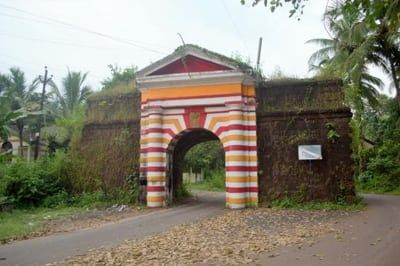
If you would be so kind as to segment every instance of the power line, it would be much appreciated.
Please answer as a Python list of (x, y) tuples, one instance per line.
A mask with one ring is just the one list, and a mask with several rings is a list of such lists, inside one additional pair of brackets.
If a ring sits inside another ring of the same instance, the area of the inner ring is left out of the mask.
[[(22, 13), (27, 14), (31, 16), (47, 20), (53, 24), (62, 25), (76, 30), (79, 31), (98, 36), (109, 39), (119, 42), (124, 43), (129, 45), (156, 53), (165, 55), (166, 53), (161, 51), (146, 47), (135, 43), (128, 40), (123, 39), (119, 37), (104, 33), (103, 33), (96, 31), (83, 27), (66, 22), (60, 20), (45, 16), (40, 15), (14, 7), (2, 4), (0, 4), (0, 8), (1, 7), (12, 10)], [(34, 21), (42, 23), (46, 23), (46, 22), (38, 20), (34, 20)], [(18, 16), (7, 15), (7, 16), (14, 17), (18, 17)], [(26, 18), (25, 16), (25, 19), (32, 20), (31, 18)]]
[(234, 29), (235, 29), (236, 33), (241, 41), (242, 43), (242, 44), (247, 51), (249, 51), (249, 49), (246, 44), (243, 37), (242, 36), (237, 25), (226, 4), (224, 0), (221, 0), (223, 6), (232, 24)]
[[(23, 66), (23, 67), (27, 67), (31, 69), (31, 70), (35, 70), (42, 69), (43, 64), (24, 59), (17, 57), (4, 54), (0, 53), (1, 56), (11, 58), (9, 59), (16, 60), (21, 62), (25, 62)], [(51, 68), (56, 70), (55, 72), (62, 75), (59, 76), (65, 75), (66, 71), (67, 71), (67, 67), (63, 67), (55, 65), (50, 65)], [(91, 77), (95, 77), (99, 79), (104, 79), (104, 76), (99, 74), (100, 73), (94, 73), (90, 71), (89, 72), (89, 73)], [(8, 65), (13, 66), (16, 64), (1, 60), (0, 62), (3, 62), (3, 65)]]
[[(46, 42), (51, 43), (56, 45), (71, 46), (84, 48), (95, 49), (114, 50), (118, 50), (118, 48), (104, 47), (93, 46), (89, 45), (85, 45), (74, 43), (70, 43), (61, 41), (53, 40), (48, 40), (39, 38), (35, 38), (22, 36), (6, 33), (4, 33), (0, 32), (0, 35), (8, 37), (14, 38), (31, 41)], [(1, 16), (1, 12), (0, 14)]]

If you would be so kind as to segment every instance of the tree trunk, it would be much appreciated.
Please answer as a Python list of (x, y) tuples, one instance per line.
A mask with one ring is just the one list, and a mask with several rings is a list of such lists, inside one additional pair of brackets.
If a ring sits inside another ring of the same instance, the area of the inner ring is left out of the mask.
[(24, 156), (23, 145), (23, 124), (22, 127), (18, 126), (19, 138), (19, 153), (22, 158)]
[(394, 86), (396, 91), (396, 94), (395, 99), (400, 103), (400, 83), (397, 77), (397, 73), (395, 65), (392, 59), (388, 60), (390, 61), (391, 72)]

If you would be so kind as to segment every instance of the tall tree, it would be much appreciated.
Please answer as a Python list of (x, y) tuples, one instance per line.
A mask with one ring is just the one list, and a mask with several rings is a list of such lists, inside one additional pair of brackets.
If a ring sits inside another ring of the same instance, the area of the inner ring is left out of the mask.
[(362, 19), (360, 13), (345, 9), (341, 9), (341, 4), (334, 6), (324, 15), (328, 18), (327, 28), (328, 27), (333, 39), (313, 39), (307, 42), (322, 46), (322, 48), (315, 52), (310, 58), (309, 63), (311, 69), (319, 71), (322, 76), (328, 75), (343, 79), (347, 86), (348, 94), (351, 98), (351, 102), (358, 112), (363, 110), (363, 99), (367, 99), (369, 104), (373, 106), (377, 104), (376, 98), (378, 94), (377, 90), (382, 86), (382, 82), (368, 73), (368, 66), (371, 62), (372, 55), (377, 56), (373, 52), (373, 47), (370, 46), (373, 40), (370, 35), (366, 24)]
[(111, 72), (111, 77), (106, 79), (101, 82), (103, 86), (102, 90), (109, 90), (114, 88), (119, 85), (127, 85), (132, 82), (135, 81), (137, 68), (133, 66), (122, 69), (117, 65), (108, 65), (109, 68)]
[[(389, 1), (370, 1), (355, 0), (351, 1), (338, 1), (326, 11), (325, 17), (325, 23), (331, 35), (331, 39), (316, 39), (309, 41), (323, 46), (310, 57), (310, 64), (322, 74), (330, 73), (344, 80), (347, 96), (355, 112), (354, 120), (352, 122), (355, 147), (353, 147), (356, 155), (359, 174), (365, 169), (366, 164), (364, 156), (365, 150), (364, 144), (367, 121), (364, 114), (371, 107), (377, 107), (377, 88), (382, 87), (382, 81), (368, 73), (368, 67), (373, 65), (380, 68), (388, 74), (397, 92), (396, 97), (397, 103), (400, 103), (399, 77), (400, 59), (399, 17), (400, 9), (399, 0)], [(369, 107), (365, 104), (368, 99)]]
[(24, 156), (23, 147), (24, 129), (26, 125), (26, 119), (31, 115), (36, 113), (32, 112), (37, 108), (37, 104), (33, 100), (34, 91), (38, 83), (34, 81), (31, 85), (27, 86), (24, 72), (16, 67), (10, 68), (10, 74), (7, 76), (9, 80), (4, 83), (8, 86), (5, 90), (4, 94), (8, 101), (9, 106), (11, 111), (16, 112), (20, 112), (24, 114), (20, 116), (15, 120), (15, 124), (18, 131), (19, 140), (20, 144), (20, 156)]
[[(325, 14), (326, 23), (330, 26), (338, 20), (343, 19), (343, 15), (347, 15), (351, 14), (357, 18), (357, 21), (350, 25), (349, 33), (354, 33), (349, 36), (355, 39), (357, 30), (364, 38), (363, 42), (357, 47), (352, 46), (353, 43), (349, 42), (347, 49), (348, 54), (346, 58), (347, 69), (352, 69), (354, 75), (361, 74), (365, 64), (363, 60), (370, 64), (374, 64), (388, 74), (396, 91), (396, 99), (400, 103), (400, 35), (399, 31), (400, 25), (400, 0), (326, 0), (327, 6), (332, 5), (337, 6)], [(267, 7), (273, 12), (276, 8), (281, 7), (285, 4), (291, 4), (290, 16), (296, 14), (301, 15), (308, 0), (241, 0), (241, 3), (251, 2), (253, 6), (263, 3)], [(361, 79), (357, 76), (353, 78)], [(362, 27), (364, 32), (360, 31)]]
[(54, 83), (50, 83), (51, 87), (52, 87), (55, 94), (57, 103), (61, 110), (61, 115), (65, 117), (73, 113), (75, 108), (82, 103), (84, 103), (87, 97), (91, 92), (90, 86), (84, 84), (87, 77), (88, 73), (84, 73), (72, 71), (68, 70), (67, 76), (62, 79), (62, 90), (59, 89)]

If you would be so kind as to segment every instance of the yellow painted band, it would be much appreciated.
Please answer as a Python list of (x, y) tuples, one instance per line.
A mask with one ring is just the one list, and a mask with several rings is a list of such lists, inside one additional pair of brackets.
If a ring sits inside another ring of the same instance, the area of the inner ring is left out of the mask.
[(151, 89), (142, 93), (142, 103), (152, 99), (164, 99), (184, 97), (185, 98), (189, 97), (204, 96), (214, 96), (226, 94), (241, 94), (244, 96), (255, 96), (255, 91), (254, 87), (247, 86), (243, 86), (239, 83), (230, 83), (228, 84), (200, 85), (201, 86), (190, 86), (179, 88), (173, 88)]
[(147, 162), (166, 162), (166, 158), (164, 157), (149, 157), (145, 158), (147, 157), (143, 158), (144, 157), (140, 158), (140, 162), (142, 163)]
[(155, 119), (151, 118), (149, 119), (144, 120), (146, 121), (141, 122), (141, 125), (142, 127), (147, 126), (151, 124), (159, 124), (166, 125), (171, 124), (175, 125), (175, 126), (179, 133), (180, 132), (183, 130), (183, 129), (178, 119)]
[(162, 196), (147, 196), (147, 198), (146, 198), (148, 202), (162, 202), (164, 201), (164, 197)]
[(257, 197), (241, 198), (235, 198), (227, 197), (226, 200), (227, 203), (238, 204), (254, 203), (258, 202), (258, 198)]
[(225, 161), (239, 161), (252, 162), (256, 162), (257, 160), (257, 156), (238, 155), (230, 155), (225, 157)]
[(243, 91), (243, 95), (248, 96), (255, 96), (255, 87), (250, 85), (244, 85), (242, 91)]
[(153, 137), (155, 138), (141, 138), (140, 143), (141, 144), (155, 143), (159, 143), (168, 144), (169, 143), (169, 139), (165, 138), (159, 138)]
[(258, 177), (241, 177), (229, 176), (227, 177), (226, 178), (226, 182), (237, 183), (256, 182), (258, 181)]
[(239, 140), (240, 141), (246, 140), (251, 141), (256, 141), (256, 136), (252, 136), (238, 135), (231, 135), (229, 136), (223, 137), (221, 140), (222, 143), (229, 141)]
[(256, 119), (255, 115), (247, 115), (237, 114), (233, 114), (233, 115), (218, 117), (214, 117), (212, 118), (208, 127), (209, 130), (212, 130), (218, 122), (227, 122), (231, 120), (235, 120), (252, 121), (256, 121)]
[(147, 181), (150, 182), (164, 182), (166, 181), (166, 177), (162, 176), (150, 176), (152, 177), (147, 177)]

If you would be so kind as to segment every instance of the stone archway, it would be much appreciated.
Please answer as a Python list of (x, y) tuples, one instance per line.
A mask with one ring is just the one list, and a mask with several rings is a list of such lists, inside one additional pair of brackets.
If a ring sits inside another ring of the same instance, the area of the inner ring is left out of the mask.
[[(256, 206), (258, 201), (257, 154), (255, 98), (255, 91), (252, 79), (232, 62), (225, 61), (196, 48), (190, 47), (183, 51), (177, 52), (159, 61), (139, 72), (138, 84), (141, 91), (141, 131), (140, 178), (146, 185), (146, 198), (148, 207), (160, 207), (165, 206), (168, 192), (167, 176), (168, 164), (167, 158), (168, 147), (182, 135), (190, 131), (201, 130), (212, 133), (221, 141), (225, 151), (226, 197), (226, 205), (230, 208), (243, 208), (247, 206)], [(189, 69), (196, 72), (188, 73)]]
[(177, 135), (170, 143), (167, 150), (168, 158), (168, 167), (167, 185), (168, 189), (166, 193), (170, 201), (174, 199), (176, 194), (176, 191), (182, 188), (183, 182), (183, 169), (184, 159), (187, 152), (193, 147), (198, 144), (209, 141), (218, 141), (222, 145), (218, 137), (213, 133), (207, 130), (203, 129), (196, 129), (192, 130), (186, 130)]

